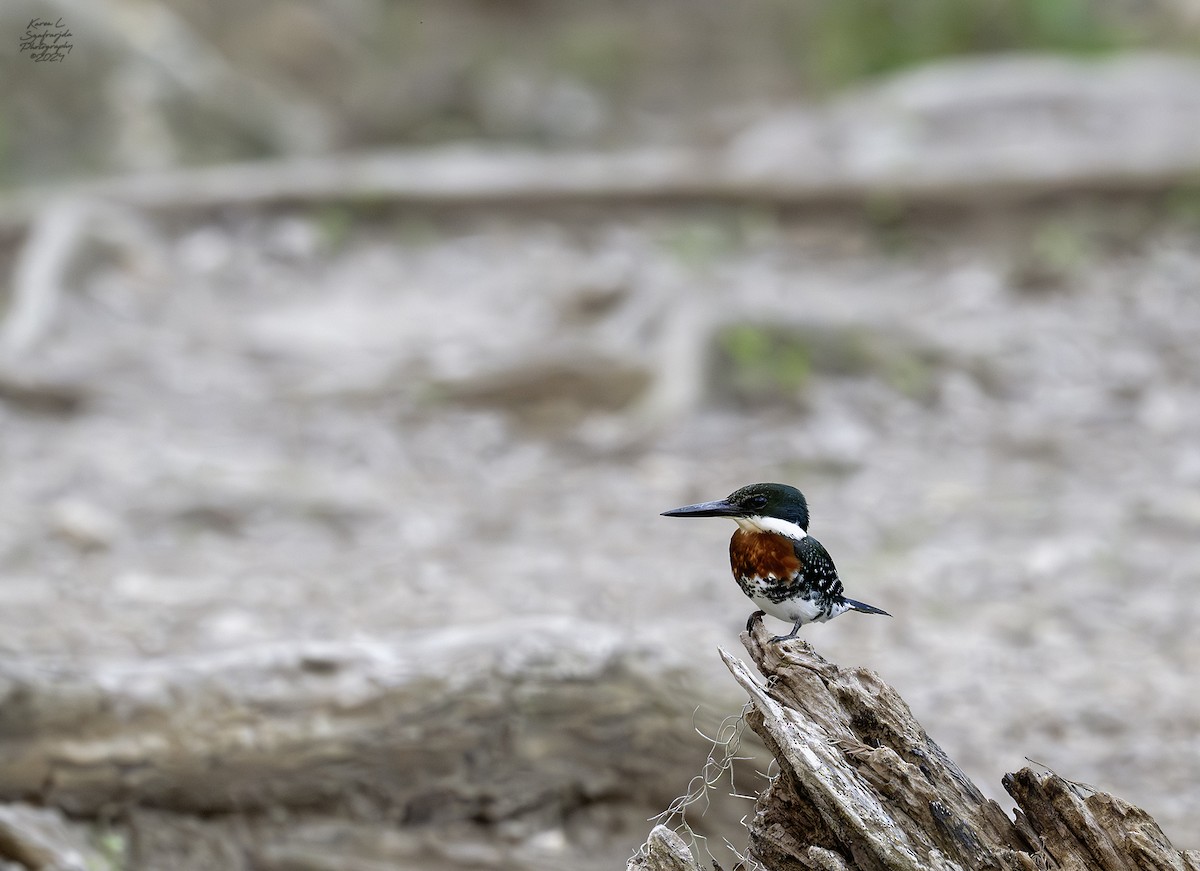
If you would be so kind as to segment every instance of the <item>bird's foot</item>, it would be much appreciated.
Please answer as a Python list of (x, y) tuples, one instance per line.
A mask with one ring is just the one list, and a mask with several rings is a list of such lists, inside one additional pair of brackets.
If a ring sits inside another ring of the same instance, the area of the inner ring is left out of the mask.
[(755, 622), (763, 620), (761, 619), (765, 616), (765, 612), (761, 610), (755, 610), (748, 618), (746, 624), (746, 631), (751, 632), (755, 623)]
[(770, 639), (770, 643), (777, 643), (791, 640), (796, 638), (801, 627), (802, 623), (796, 623), (789, 634), (776, 636)]

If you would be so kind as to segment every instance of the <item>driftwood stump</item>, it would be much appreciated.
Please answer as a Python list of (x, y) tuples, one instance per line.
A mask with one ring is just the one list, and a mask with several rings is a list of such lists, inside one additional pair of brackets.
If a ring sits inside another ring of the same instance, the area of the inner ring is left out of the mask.
[[(994, 801), (987, 799), (920, 726), (899, 694), (871, 670), (841, 668), (825, 660), (803, 641), (772, 645), (761, 621), (741, 637), (765, 684), (739, 659), (722, 650), (723, 660), (753, 702), (746, 723), (763, 738), (780, 771), (758, 798), (754, 814), (747, 819), (749, 842), (743, 864), (746, 869), (846, 871), (922, 871), (926, 869), (1077, 869), (1081, 871), (1200, 871), (1200, 851), (1176, 851), (1148, 813), (1115, 797), (1027, 767), (1002, 779), (1017, 805), (1014, 821)], [(628, 866), (630, 871), (698, 871), (701, 867), (678, 835), (660, 824)]]

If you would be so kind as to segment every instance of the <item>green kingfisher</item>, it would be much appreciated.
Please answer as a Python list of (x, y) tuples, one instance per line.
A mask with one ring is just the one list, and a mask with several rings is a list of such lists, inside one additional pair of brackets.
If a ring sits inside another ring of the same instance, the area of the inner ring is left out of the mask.
[(795, 638), (802, 625), (813, 622), (825, 622), (849, 610), (890, 616), (886, 611), (846, 597), (834, 563), (825, 548), (808, 533), (809, 517), (806, 499), (798, 488), (776, 483), (759, 483), (740, 488), (725, 499), (686, 506), (663, 512), (664, 517), (730, 517), (738, 526), (730, 542), (730, 558), (733, 574), (741, 589), (761, 610), (751, 615), (746, 629), (764, 612), (794, 625), (789, 634), (773, 638), (774, 643)]

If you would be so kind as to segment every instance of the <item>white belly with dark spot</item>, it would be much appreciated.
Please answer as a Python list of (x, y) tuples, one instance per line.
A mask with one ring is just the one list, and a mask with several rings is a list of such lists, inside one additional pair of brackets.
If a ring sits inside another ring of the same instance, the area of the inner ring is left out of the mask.
[(828, 619), (815, 601), (800, 599), (785, 600), (780, 602), (774, 602), (765, 597), (751, 596), (752, 600), (758, 607), (771, 616), (793, 624), (800, 623), (820, 622)]
[(773, 578), (764, 579), (757, 577), (743, 579), (743, 587), (748, 596), (759, 608), (772, 617), (794, 624), (799, 623), (822, 622), (828, 619), (815, 599), (791, 598), (775, 601), (768, 595), (768, 590), (778, 585), (778, 581)]

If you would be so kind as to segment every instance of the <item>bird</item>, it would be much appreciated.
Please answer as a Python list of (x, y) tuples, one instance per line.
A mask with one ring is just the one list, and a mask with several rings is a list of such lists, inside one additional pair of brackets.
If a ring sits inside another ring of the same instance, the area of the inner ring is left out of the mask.
[(832, 559), (822, 544), (808, 533), (809, 517), (807, 502), (802, 492), (793, 486), (775, 483), (759, 483), (741, 487), (724, 499), (685, 506), (662, 512), (663, 517), (730, 517), (738, 526), (730, 541), (730, 560), (733, 574), (743, 593), (761, 609), (750, 615), (746, 631), (764, 613), (793, 624), (791, 633), (772, 637), (771, 642), (787, 641), (796, 637), (803, 625), (815, 622), (826, 622), (850, 610), (890, 616), (885, 610), (843, 596), (844, 588)]

